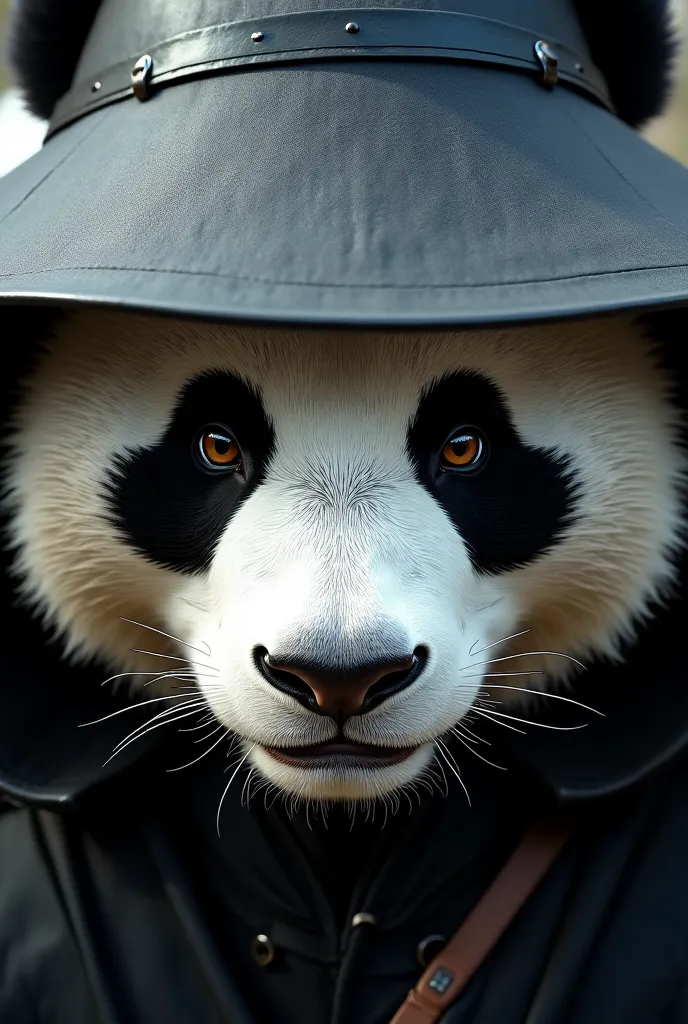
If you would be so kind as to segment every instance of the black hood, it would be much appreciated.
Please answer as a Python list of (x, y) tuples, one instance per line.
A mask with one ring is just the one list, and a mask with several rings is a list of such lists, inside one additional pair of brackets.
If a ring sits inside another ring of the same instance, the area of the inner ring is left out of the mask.
[[(490, 758), (505, 766), (516, 764), (558, 801), (584, 801), (620, 792), (641, 782), (678, 756), (688, 746), (688, 701), (683, 652), (687, 569), (685, 556), (673, 594), (645, 627), (620, 664), (594, 662), (577, 682), (573, 696), (603, 713), (597, 716), (565, 702), (543, 698), (523, 716), (555, 725), (586, 725), (578, 731), (561, 732), (524, 725), (525, 736), (501, 728), (481, 731), (492, 744)], [(0, 788), (14, 800), (58, 809), (78, 805), (103, 786), (136, 781), (138, 768), (159, 761), (169, 767), (169, 758), (157, 756), (170, 740), (167, 729), (155, 730), (104, 765), (116, 743), (148, 714), (133, 711), (87, 728), (81, 727), (125, 705), (125, 698), (99, 686), (106, 674), (99, 665), (74, 667), (62, 661), (60, 643), (48, 637), (26, 608), (18, 608), (9, 571), (9, 553), (4, 549), (0, 607), (6, 640), (0, 689)], [(14, 343), (7, 359), (2, 406), (8, 418), (16, 393), (16, 382), (26, 371), (40, 346), (35, 339), (45, 335), (56, 315), (55, 310), (5, 310), (3, 323)], [(677, 384), (676, 402), (686, 409), (686, 375), (680, 348), (687, 321), (682, 311), (647, 320), (648, 330), (657, 338)], [(456, 752), (460, 764), (471, 756), (460, 748)]]

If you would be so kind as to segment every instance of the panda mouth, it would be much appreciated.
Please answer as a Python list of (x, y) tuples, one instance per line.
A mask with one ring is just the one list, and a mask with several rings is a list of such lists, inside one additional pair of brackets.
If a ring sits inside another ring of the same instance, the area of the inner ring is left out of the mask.
[(407, 759), (418, 749), (417, 747), (395, 748), (364, 744), (339, 739), (310, 746), (282, 748), (263, 747), (267, 754), (280, 763), (299, 768), (380, 768), (395, 765)]

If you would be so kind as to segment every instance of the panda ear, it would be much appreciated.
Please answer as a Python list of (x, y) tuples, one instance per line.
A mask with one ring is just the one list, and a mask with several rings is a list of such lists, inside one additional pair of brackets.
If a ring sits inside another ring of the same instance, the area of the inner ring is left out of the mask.
[(41, 119), (48, 119), (58, 98), (68, 90), (84, 43), (101, 0), (15, 0), (10, 19), (8, 35), (8, 58), (17, 85), (30, 111)]
[(663, 110), (671, 91), (674, 62), (678, 49), (678, 37), (673, 24), (670, 0), (574, 0), (575, 7), (589, 45), (593, 61), (606, 78), (618, 117), (637, 128)]

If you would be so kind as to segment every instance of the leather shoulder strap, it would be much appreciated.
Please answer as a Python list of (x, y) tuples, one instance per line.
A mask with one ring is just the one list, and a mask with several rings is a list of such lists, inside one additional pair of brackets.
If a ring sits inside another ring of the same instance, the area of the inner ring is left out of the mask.
[(439, 955), (433, 959), (392, 1020), (391, 1024), (434, 1024), (457, 998), (463, 988), (497, 942), (520, 909), (538, 885), (558, 856), (574, 829), (573, 821), (547, 819), (533, 824), (481, 899)]

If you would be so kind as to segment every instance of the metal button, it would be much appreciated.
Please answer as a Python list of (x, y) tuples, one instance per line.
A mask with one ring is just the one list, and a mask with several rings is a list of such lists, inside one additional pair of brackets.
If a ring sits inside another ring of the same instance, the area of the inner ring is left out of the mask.
[(417, 948), (417, 957), (419, 965), (424, 969), (427, 968), (434, 958), (439, 954), (446, 944), (446, 936), (439, 934), (432, 934), (422, 939)]
[(254, 42), (260, 42), (264, 40), (264, 33), (260, 31), (254, 31), (251, 35), (251, 40)]
[(96, 92), (100, 90), (103, 84), (99, 81), (95, 81), (91, 86), (91, 90), (92, 92)]
[(258, 934), (253, 940), (251, 946), (251, 954), (254, 960), (259, 966), (266, 967), (275, 959), (275, 949), (271, 941), (267, 935), (263, 934)]
[(358, 33), (361, 27), (355, 22), (350, 22), (345, 25), (345, 30), (347, 33), (354, 34)]
[(366, 924), (373, 926), (377, 925), (376, 918), (372, 914), (365, 912), (359, 912), (352, 917), (351, 926), (353, 927), (357, 927), (361, 925)]

